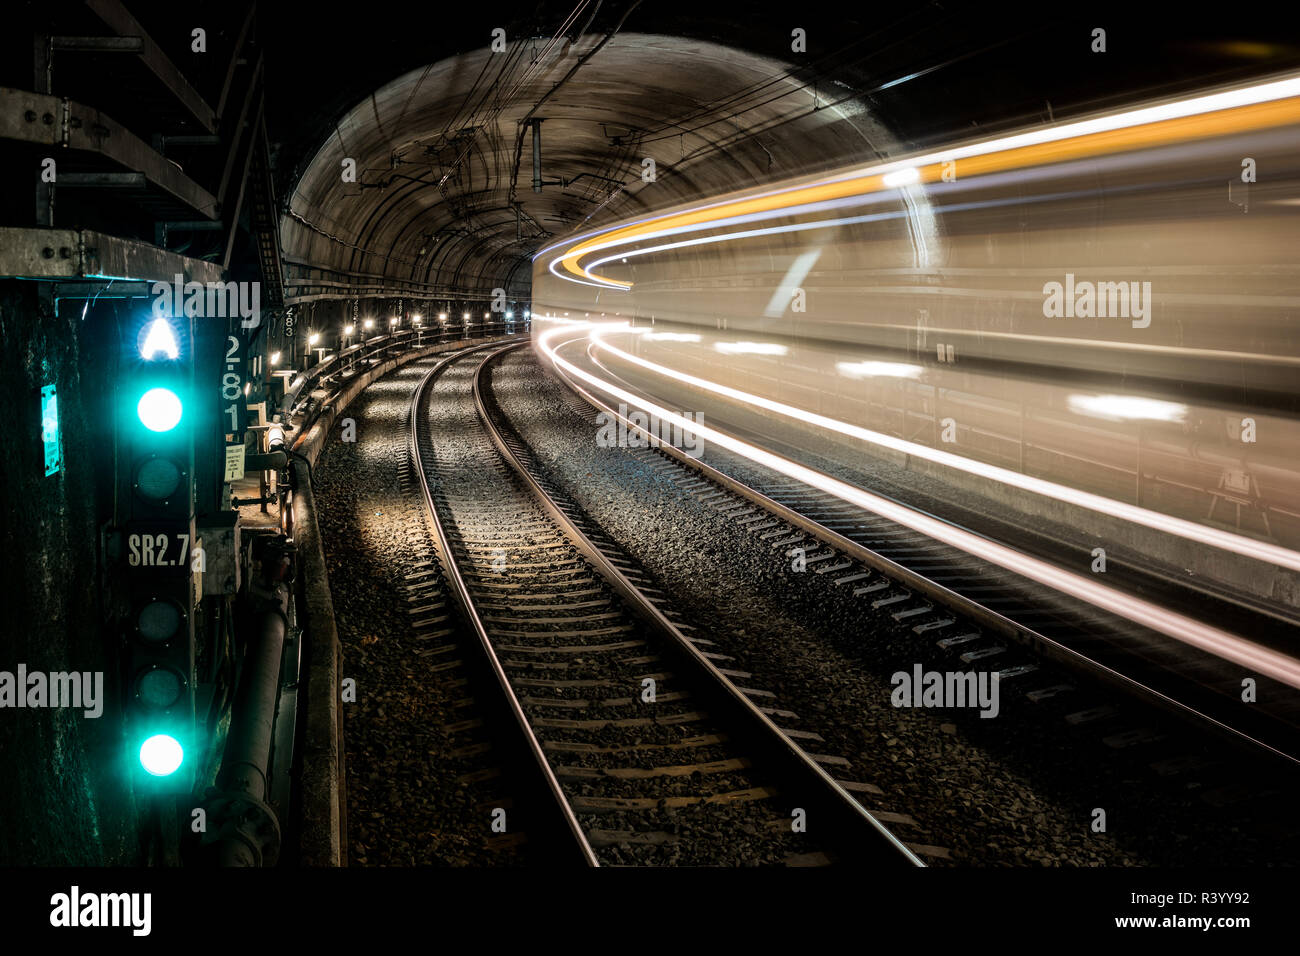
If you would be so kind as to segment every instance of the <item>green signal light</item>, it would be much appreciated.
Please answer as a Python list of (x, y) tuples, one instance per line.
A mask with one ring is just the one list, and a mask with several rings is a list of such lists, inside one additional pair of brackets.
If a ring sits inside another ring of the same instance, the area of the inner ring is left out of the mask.
[(182, 402), (176, 393), (167, 388), (157, 387), (146, 391), (137, 404), (137, 413), (140, 421), (147, 429), (159, 433), (169, 431), (179, 425), (183, 412)]
[(184, 759), (183, 747), (175, 738), (166, 734), (156, 734), (146, 739), (140, 748), (139, 759), (144, 770), (154, 776), (161, 777), (168, 776), (178, 770)]
[(166, 319), (158, 317), (148, 328), (145, 338), (140, 350), (142, 358), (146, 361), (154, 361), (161, 352), (165, 360), (176, 360), (179, 355), (179, 347), (175, 333)]

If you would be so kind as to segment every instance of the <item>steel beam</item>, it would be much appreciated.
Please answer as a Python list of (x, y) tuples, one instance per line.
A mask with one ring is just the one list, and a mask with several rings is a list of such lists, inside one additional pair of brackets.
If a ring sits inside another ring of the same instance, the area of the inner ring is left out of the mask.
[(190, 135), (172, 135), (164, 134), (159, 137), (163, 151), (169, 146), (206, 146), (219, 145), (221, 141), (220, 137), (214, 134)]
[(55, 148), (73, 149), (98, 154), (130, 170), (142, 172), (150, 182), (207, 218), (218, 219), (218, 201), (180, 171), (178, 167), (107, 115), (82, 104), (50, 95), (0, 87), (0, 138), (28, 142)]
[(164, 84), (208, 132), (215, 132), (217, 127), (215, 112), (188, 82), (180, 71), (154, 42), (144, 29), (118, 0), (86, 0), (86, 5), (111, 29), (121, 37), (136, 37), (142, 39), (143, 47), (140, 57), (145, 66)]
[(96, 278), (171, 282), (178, 273), (187, 281), (214, 282), (222, 280), (222, 270), (214, 263), (173, 253), (141, 241), (110, 236), (90, 230), (0, 227), (0, 278), (53, 279), (76, 278)]
[(230, 92), (237, 67), (246, 62), (243, 57), (244, 46), (251, 28), (256, 10), (256, 2), (250, 3), (239, 33), (231, 53), (231, 60), (228, 67), (216, 111), (218, 121), (224, 116), (228, 97)]
[(57, 50), (81, 52), (111, 53), (133, 53), (138, 54), (143, 52), (143, 39), (138, 36), (117, 36), (113, 37), (91, 36), (52, 36), (51, 41), (52, 49)]
[(168, 221), (163, 223), (169, 232), (180, 231), (219, 231), (223, 229), (223, 224), (219, 221), (193, 220), (191, 221)]
[(542, 119), (534, 117), (530, 120), (531, 128), (531, 137), (533, 168), (533, 193), (542, 193), (541, 154), (540, 127)]
[(110, 282), (106, 280), (94, 281), (57, 281), (53, 283), (55, 300), (72, 299), (103, 299), (148, 298), (152, 295), (151, 290), (152, 283), (141, 280), (114, 280)]
[(144, 173), (93, 172), (91, 173), (65, 173), (59, 176), (55, 184), (59, 187), (94, 187), (143, 188), (148, 184)]
[[(263, 101), (260, 95), (264, 59), (259, 56), (241, 107), (239, 118), (233, 127), (233, 131), (217, 195), (218, 205), (225, 206), (237, 160), (246, 137), (250, 143), (256, 132), (256, 126), (260, 119)], [(245, 158), (244, 176), (237, 185), (241, 193), (247, 173), (247, 158)], [(259, 117), (250, 121), (251, 116)]]

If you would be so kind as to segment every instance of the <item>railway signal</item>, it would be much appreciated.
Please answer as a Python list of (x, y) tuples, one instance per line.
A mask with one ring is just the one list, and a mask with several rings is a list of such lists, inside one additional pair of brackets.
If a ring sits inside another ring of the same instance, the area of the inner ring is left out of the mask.
[(118, 413), (118, 512), (122, 534), (121, 559), (127, 609), (123, 625), (123, 710), (131, 774), (137, 792), (176, 793), (188, 791), (193, 784), (194, 720), (194, 642), (197, 590), (191, 555), (195, 547), (195, 443), (192, 318), (152, 314), (138, 328), (132, 352), (125, 357)]

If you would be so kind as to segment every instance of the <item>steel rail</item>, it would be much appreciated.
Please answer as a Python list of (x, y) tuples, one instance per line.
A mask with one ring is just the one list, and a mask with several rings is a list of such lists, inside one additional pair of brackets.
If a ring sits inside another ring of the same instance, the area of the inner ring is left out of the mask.
[(692, 457), (668, 443), (664, 443), (556, 367), (564, 383), (591, 406), (646, 438), (648, 444), (668, 457), (825, 544), (898, 581), (1002, 635), (1033, 648), (1050, 659), (1086, 671), (1094, 677), (1131, 694), (1181, 720), (1198, 724), (1231, 744), (1261, 750), (1282, 761), (1291, 771), (1300, 768), (1300, 754), (1293, 754), (1160, 691), (1046, 635), (1013, 620), (881, 554), (774, 499), (738, 479)]
[(437, 552), (444, 574), (466, 620), (474, 631), (486, 660), (497, 681), (506, 701), (550, 794), (554, 799), (556, 812), (560, 814), (583, 860), (589, 866), (597, 868), (600, 864), (559, 783), (527, 719), (488, 636), (485, 624), (475, 605), (458, 566), (427, 476), (420, 450), (421, 422), (420, 412), (426, 391), (433, 379), (453, 362), (473, 352), (493, 347), (496, 343), (459, 351), (437, 362), (421, 380), (414, 392), (410, 405), (411, 421), (408, 437), (408, 450), (417, 474)]
[(545, 489), (508, 443), (500, 425), (495, 422), (486, 401), (485, 373), (498, 358), (529, 343), (513, 343), (489, 353), (480, 364), (472, 384), (478, 415), (499, 453), (543, 509), (595, 569), (603, 576), (638, 616), (663, 637), (706, 678), (713, 693), (723, 697), (752, 733), (769, 744), (781, 763), (827, 806), (837, 810), (847, 822), (869, 828), (877, 851), (922, 868), (926, 864), (878, 820), (749, 699), (708, 659), (621, 570), (602, 553)]

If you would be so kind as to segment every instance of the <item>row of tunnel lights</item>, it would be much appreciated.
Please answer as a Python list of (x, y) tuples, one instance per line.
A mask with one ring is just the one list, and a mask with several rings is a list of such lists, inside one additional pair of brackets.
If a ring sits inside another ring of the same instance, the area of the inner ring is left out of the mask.
[[(309, 347), (315, 347), (320, 339), (320, 333), (314, 331), (309, 333), (308, 340)], [(346, 337), (352, 336), (355, 331), (355, 324), (347, 324), (342, 327), (342, 334)], [(279, 364), (281, 353), (277, 351), (272, 354), (270, 363), (273, 367)], [(364, 330), (371, 330), (374, 326), (374, 319), (368, 318), (362, 322)], [(419, 325), (423, 322), (422, 315), (416, 314), (411, 317), (414, 324)], [(448, 314), (441, 311), (438, 315), (438, 321), (445, 323), (448, 319)], [(390, 321), (390, 326), (395, 327), (400, 324), (400, 317), (394, 316)], [(514, 311), (506, 311), (503, 316), (508, 320), (514, 320)], [(471, 312), (464, 312), (462, 318), (467, 324), (471, 318)], [(523, 316), (526, 320), (530, 315), (530, 310), (523, 310)], [(491, 312), (485, 312), (483, 316), (485, 320), (491, 317)]]

